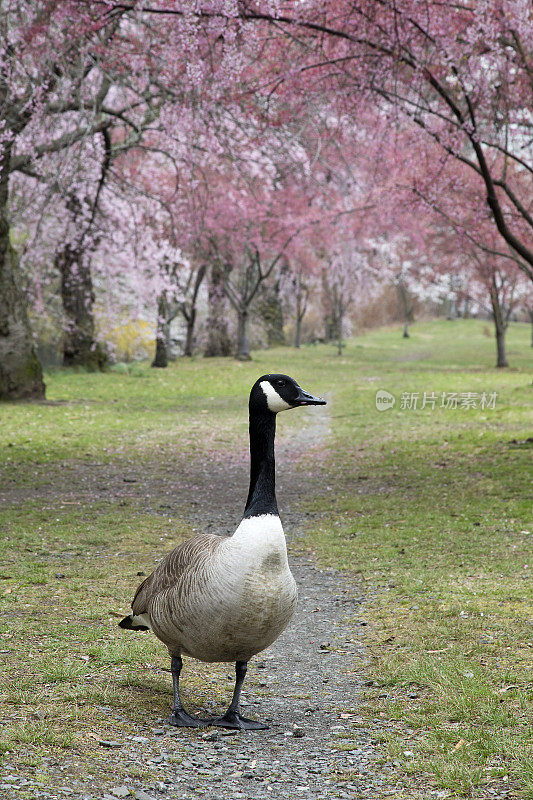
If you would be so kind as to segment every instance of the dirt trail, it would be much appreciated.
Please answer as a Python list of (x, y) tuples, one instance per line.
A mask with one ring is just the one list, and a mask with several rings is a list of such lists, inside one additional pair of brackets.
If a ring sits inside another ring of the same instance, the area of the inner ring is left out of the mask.
[[(299, 587), (299, 604), (290, 626), (275, 644), (251, 661), (244, 692), (243, 712), (270, 724), (269, 731), (225, 735), (216, 730), (167, 732), (160, 742), (163, 755), (166, 741), (177, 736), (188, 736), (189, 759), (179, 769), (165, 769), (170, 797), (243, 798), (376, 798), (392, 783), (390, 771), (375, 765), (376, 754), (371, 736), (356, 713), (365, 657), (358, 627), (354, 624), (362, 598), (356, 586), (346, 584), (335, 571), (322, 571), (304, 558), (292, 556), (291, 566)], [(303, 492), (316, 492), (322, 483), (319, 457), (328, 433), (328, 418), (321, 408), (321, 414), (309, 413), (306, 425), (294, 437), (280, 432), (277, 445), (279, 509), (289, 540), (300, 534), (308, 519), (297, 507)], [(233, 520), (227, 509), (241, 509), (248, 477), (248, 463), (246, 455), (211, 468), (209, 475), (188, 470), (186, 490), (178, 484), (172, 500), (197, 528), (230, 533), (238, 522), (238, 513)], [(232, 670), (226, 665), (214, 671), (227, 679), (227, 700), (231, 696)], [(195, 661), (188, 660), (186, 670), (194, 669)], [(220, 713), (222, 707), (206, 709)]]
[[(274, 798), (373, 798), (389, 796), (395, 779), (388, 766), (376, 764), (377, 753), (372, 744), (372, 733), (358, 715), (357, 708), (365, 660), (361, 627), (355, 624), (363, 598), (355, 584), (349, 585), (334, 571), (321, 570), (304, 558), (291, 556), (291, 566), (299, 587), (299, 605), (290, 627), (272, 647), (251, 661), (243, 695), (243, 713), (269, 723), (269, 731), (226, 734), (218, 729), (174, 729), (155, 716), (133, 736), (116, 730), (121, 750), (109, 750), (109, 763), (115, 764), (116, 784), (98, 788), (90, 777), (78, 775), (68, 788), (68, 765), (58, 766), (57, 785), (36, 793), (44, 800), (68, 797), (77, 800), (96, 800), (130, 796), (143, 800), (205, 798), (234, 800)], [(62, 487), (36, 488), (34, 496), (83, 499), (134, 497), (146, 508), (188, 520), (195, 529), (230, 534), (240, 521), (248, 480), (248, 454), (245, 446), (206, 463), (154, 465), (138, 464), (128, 467), (126, 481), (122, 465), (64, 465), (72, 477)], [(321, 463), (329, 429), (327, 410), (303, 410), (304, 425), (296, 434), (288, 432), (280, 419), (277, 447), (278, 496), (280, 511), (289, 540), (299, 535), (312, 520), (299, 508), (304, 497), (327, 489)], [(222, 689), (229, 703), (233, 684), (233, 668), (229, 665), (211, 665), (201, 673), (209, 676), (203, 696), (209, 699), (209, 685)], [(134, 780), (122, 777), (126, 765), (142, 764), (152, 777)], [(196, 669), (197, 662), (186, 658), (183, 679), (184, 694), (187, 699), (187, 674)], [(5, 784), (3, 797), (20, 797), (20, 791)], [(220, 704), (205, 711), (220, 713), (225, 708)]]

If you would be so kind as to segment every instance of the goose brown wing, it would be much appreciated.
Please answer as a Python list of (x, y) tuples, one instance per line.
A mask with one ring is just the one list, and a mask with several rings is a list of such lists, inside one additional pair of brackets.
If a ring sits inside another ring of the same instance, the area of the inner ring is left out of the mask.
[(160, 593), (175, 585), (189, 572), (197, 569), (208, 561), (223, 540), (222, 538), (211, 534), (200, 534), (180, 544), (163, 559), (152, 573), (139, 586), (132, 602), (132, 610), (134, 615), (142, 614), (148, 611), (150, 602)]

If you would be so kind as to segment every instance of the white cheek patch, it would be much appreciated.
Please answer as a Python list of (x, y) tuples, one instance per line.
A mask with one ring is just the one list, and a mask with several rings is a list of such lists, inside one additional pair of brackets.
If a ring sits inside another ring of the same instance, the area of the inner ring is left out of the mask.
[(259, 385), (266, 397), (269, 410), (276, 413), (293, 408), (290, 404), (283, 400), (273, 387), (268, 381), (262, 381)]

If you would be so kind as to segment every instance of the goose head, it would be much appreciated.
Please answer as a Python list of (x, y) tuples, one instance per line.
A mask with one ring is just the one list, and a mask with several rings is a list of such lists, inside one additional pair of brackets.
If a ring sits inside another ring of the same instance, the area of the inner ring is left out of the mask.
[(316, 397), (303, 390), (295, 380), (289, 376), (282, 374), (268, 374), (260, 377), (252, 387), (249, 404), (250, 411), (269, 411), (276, 414), (282, 411), (301, 406), (318, 405), (326, 405), (326, 400)]

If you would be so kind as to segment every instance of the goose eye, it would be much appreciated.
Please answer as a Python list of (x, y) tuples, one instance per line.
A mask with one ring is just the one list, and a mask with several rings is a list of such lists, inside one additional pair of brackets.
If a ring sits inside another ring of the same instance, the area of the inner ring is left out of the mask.
[(281, 380), (281, 379), (276, 381), (276, 384), (281, 387), (284, 386), (285, 386), (286, 382), (285, 380)]

